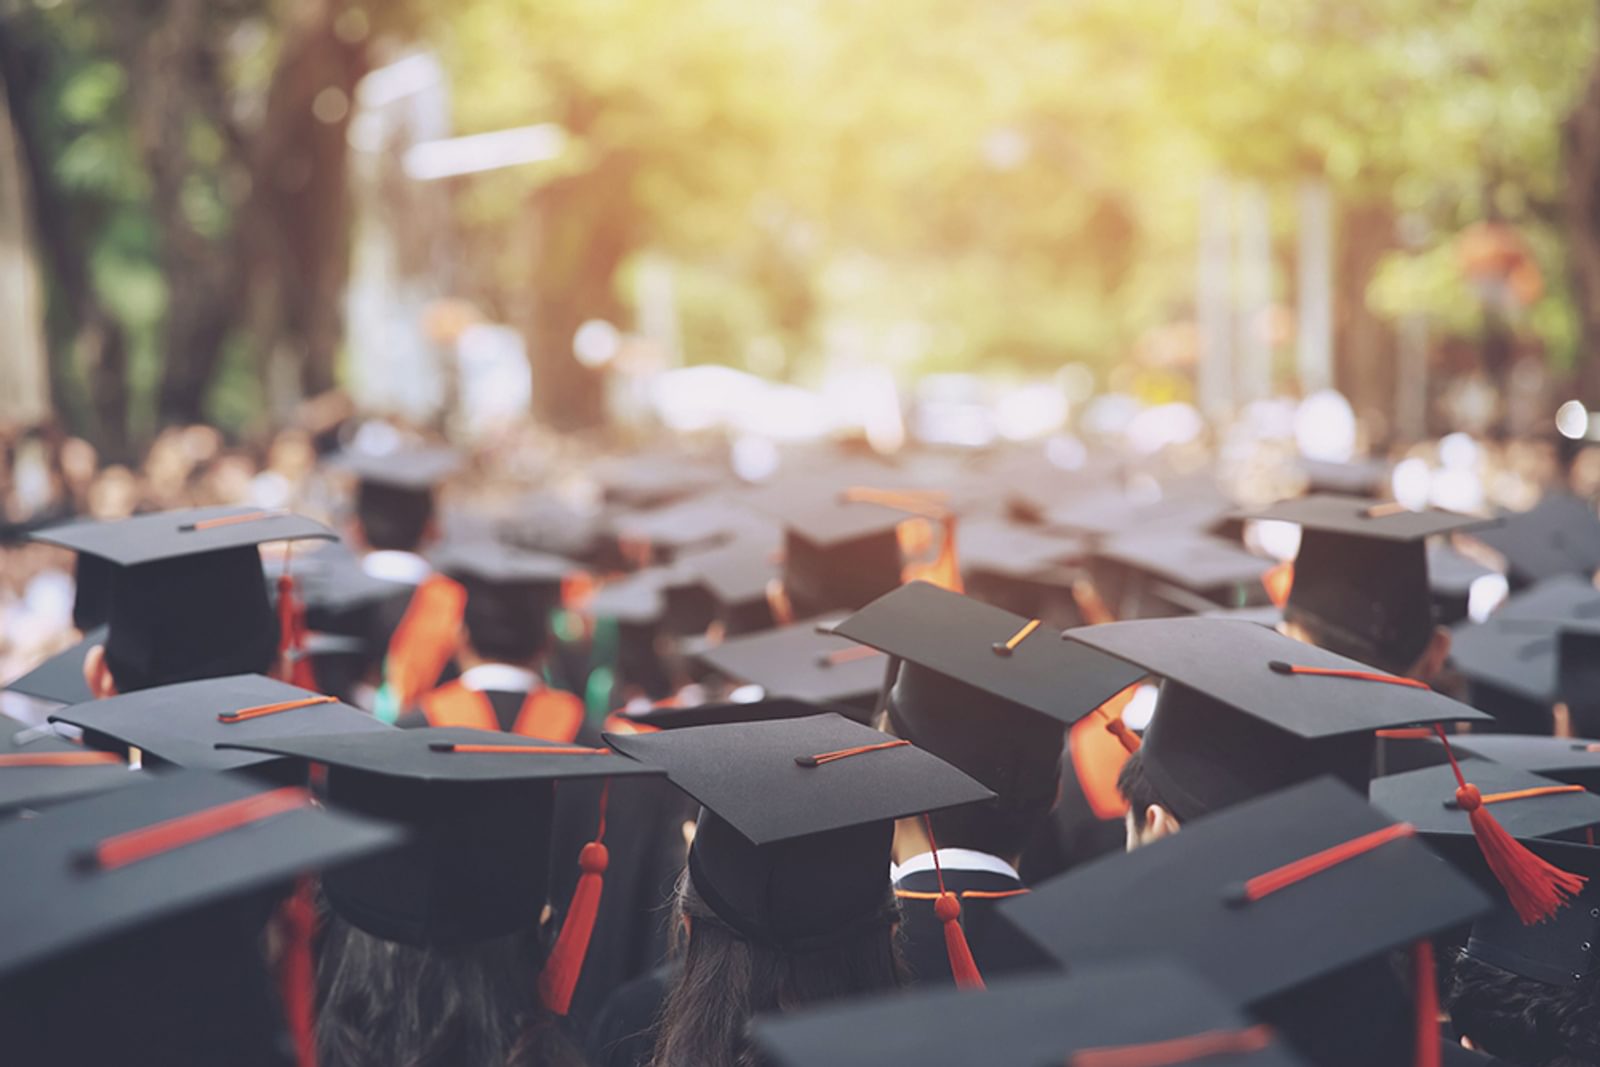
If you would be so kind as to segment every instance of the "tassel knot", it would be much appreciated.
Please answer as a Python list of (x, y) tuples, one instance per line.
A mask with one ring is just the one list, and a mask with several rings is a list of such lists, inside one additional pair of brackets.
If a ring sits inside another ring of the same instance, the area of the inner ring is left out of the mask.
[(580, 852), (579, 863), (580, 870), (584, 873), (600, 875), (606, 872), (609, 862), (609, 855), (607, 847), (601, 841), (592, 841), (585, 844)]
[(1482, 805), (1482, 798), (1480, 790), (1473, 784), (1469, 783), (1456, 789), (1456, 804), (1459, 809), (1470, 814), (1480, 809)]
[(941, 923), (958, 922), (961, 914), (961, 908), (959, 900), (955, 893), (946, 890), (938, 896), (935, 902), (934, 911)]

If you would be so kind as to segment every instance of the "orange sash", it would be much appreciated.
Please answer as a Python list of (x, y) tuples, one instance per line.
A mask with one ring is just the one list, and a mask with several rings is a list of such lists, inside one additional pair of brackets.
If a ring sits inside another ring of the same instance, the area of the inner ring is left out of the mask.
[(398, 709), (412, 706), (434, 686), (457, 649), (466, 600), (466, 589), (457, 582), (442, 575), (432, 575), (417, 587), (401, 620), (390, 641), (385, 662), (385, 682)]
[[(566, 743), (575, 740), (584, 722), (584, 710), (581, 700), (569, 693), (542, 687), (529, 693), (520, 710), (512, 731), (519, 735)], [(430, 726), (499, 730), (499, 724), (490, 699), (484, 693), (468, 688), (458, 680), (432, 691), (421, 700), (420, 706)]]

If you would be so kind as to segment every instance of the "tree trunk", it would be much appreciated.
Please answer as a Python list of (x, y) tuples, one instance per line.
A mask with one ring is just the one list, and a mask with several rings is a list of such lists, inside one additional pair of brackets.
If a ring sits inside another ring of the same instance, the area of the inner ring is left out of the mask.
[(1596, 63), (1584, 90), (1564, 124), (1565, 199), (1568, 260), (1573, 299), (1581, 323), (1581, 345), (1574, 370), (1577, 395), (1592, 411), (1600, 407), (1600, 62)]
[(5, 358), (0, 359), (0, 418), (15, 423), (33, 423), (45, 417), (49, 410), (41, 280), (32, 237), (32, 202), (22, 157), (20, 139), (14, 127), (4, 83), (0, 81), (0, 323), (6, 323)]
[(1393, 328), (1370, 310), (1365, 299), (1368, 285), (1379, 260), (1395, 245), (1395, 226), (1391, 207), (1383, 204), (1353, 205), (1341, 215), (1334, 287), (1335, 384), (1347, 398), (1380, 451), (1393, 435), (1396, 347)]

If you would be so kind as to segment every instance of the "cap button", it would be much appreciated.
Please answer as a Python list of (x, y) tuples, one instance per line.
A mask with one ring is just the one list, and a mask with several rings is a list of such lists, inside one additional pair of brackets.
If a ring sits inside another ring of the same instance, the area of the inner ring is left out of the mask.
[(1013, 650), (1006, 642), (995, 642), (991, 645), (991, 649), (997, 656), (1004, 657), (1009, 657), (1013, 654)]

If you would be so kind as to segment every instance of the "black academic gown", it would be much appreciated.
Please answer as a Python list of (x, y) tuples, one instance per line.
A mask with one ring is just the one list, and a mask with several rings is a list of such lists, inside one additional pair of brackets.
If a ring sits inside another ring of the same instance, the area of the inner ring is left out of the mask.
[(669, 990), (676, 976), (676, 964), (658, 968), (621, 986), (611, 995), (597, 1015), (589, 1031), (585, 1049), (586, 1057), (591, 1067), (646, 1067), (653, 1055), (656, 1037), (655, 1026)]
[[(987, 981), (1001, 975), (1048, 968), (1051, 962), (1037, 947), (994, 913), (1000, 901), (1026, 890), (1021, 881), (1003, 873), (946, 867), (944, 871), (945, 888), (961, 897), (961, 924), (981, 976)], [(933, 896), (940, 889), (936, 873), (932, 869), (907, 874), (894, 884), (902, 912), (901, 951), (917, 985), (953, 984), (942, 924), (935, 913)], [(970, 894), (1006, 894), (997, 898)]]

